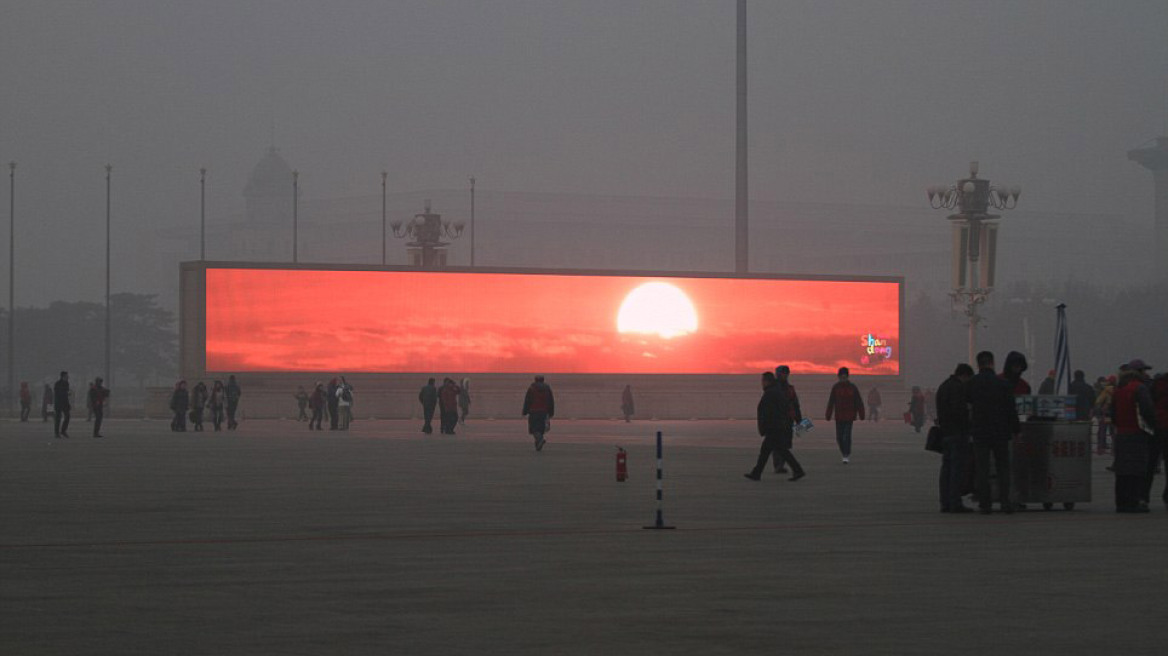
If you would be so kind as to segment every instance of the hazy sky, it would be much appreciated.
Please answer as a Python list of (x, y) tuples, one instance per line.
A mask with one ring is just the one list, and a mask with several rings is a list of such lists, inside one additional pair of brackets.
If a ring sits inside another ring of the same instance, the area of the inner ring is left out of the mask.
[[(735, 2), (666, 0), (310, 1), (0, 1), (0, 162), (17, 161), (18, 305), (42, 304), (52, 298), (98, 300), (103, 292), (104, 163), (114, 164), (114, 290), (156, 290), (159, 281), (140, 280), (134, 261), (153, 244), (155, 229), (198, 220), (198, 167), (209, 167), (208, 210), (212, 220), (241, 211), (245, 178), (272, 140), (301, 175), (303, 194), (310, 198), (379, 194), (382, 168), (393, 191), (461, 187), (472, 173), (482, 189), (733, 198)], [(960, 177), (970, 159), (980, 159), (985, 178), (1022, 185), (1025, 208), (1043, 212), (1105, 212), (1151, 219), (1151, 179), (1124, 152), (1168, 130), (1168, 4), (1162, 1), (826, 1), (750, 2), (751, 191), (759, 199), (924, 205), (924, 187)], [(7, 228), (0, 280), (7, 286)], [(0, 191), (7, 211), (7, 180)]]

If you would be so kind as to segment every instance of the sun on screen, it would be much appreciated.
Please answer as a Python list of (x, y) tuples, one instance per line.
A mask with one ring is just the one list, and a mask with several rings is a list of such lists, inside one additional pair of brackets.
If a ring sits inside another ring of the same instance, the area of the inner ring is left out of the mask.
[(663, 338), (673, 338), (696, 332), (698, 325), (698, 317), (693, 304), (685, 292), (671, 284), (663, 282), (648, 282), (637, 287), (626, 296), (620, 307), (617, 318), (618, 333), (655, 334)]

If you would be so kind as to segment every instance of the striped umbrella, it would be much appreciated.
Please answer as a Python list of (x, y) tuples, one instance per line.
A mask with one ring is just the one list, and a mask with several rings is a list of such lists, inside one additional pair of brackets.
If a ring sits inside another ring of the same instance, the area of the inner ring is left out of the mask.
[(1066, 305), (1060, 303), (1056, 308), (1057, 313), (1055, 355), (1056, 382), (1055, 387), (1055, 393), (1059, 394), (1061, 390), (1068, 390), (1064, 393), (1069, 394), (1070, 371), (1070, 363), (1068, 337), (1066, 313)]

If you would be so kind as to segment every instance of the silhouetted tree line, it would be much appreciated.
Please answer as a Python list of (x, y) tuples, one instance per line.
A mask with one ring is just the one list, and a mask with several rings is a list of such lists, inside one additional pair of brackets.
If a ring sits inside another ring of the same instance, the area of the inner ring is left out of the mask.
[[(38, 406), (43, 383), (55, 381), (60, 370), (68, 370), (82, 400), (87, 382), (102, 375), (114, 393), (113, 402), (135, 405), (146, 386), (171, 385), (177, 374), (177, 338), (174, 313), (158, 306), (155, 295), (128, 293), (111, 294), (111, 356), (113, 376), (105, 375), (105, 304), (85, 302), (53, 302), (46, 307), (17, 308), (15, 316), (16, 348), (15, 362), (16, 382), (29, 381)], [(7, 348), (8, 319), (6, 311), (0, 309), (0, 348)], [(0, 378), (0, 386), (7, 386), (7, 374)], [(6, 357), (0, 366), (6, 366)]]
[[(1110, 288), (1077, 279), (1061, 283), (1018, 282), (994, 290), (981, 312), (985, 318), (977, 333), (976, 349), (995, 351), (1000, 362), (1009, 350), (1023, 351), (1031, 362), (1025, 377), (1036, 387), (1054, 363), (1057, 303), (1067, 304), (1068, 329), (1072, 369), (1083, 369), (1092, 383), (1096, 376), (1114, 374), (1119, 364), (1139, 356), (1162, 370), (1168, 367), (1168, 284), (1147, 284)], [(902, 335), (907, 355), (906, 369), (910, 383), (935, 387), (950, 374), (957, 363), (967, 361), (968, 325), (962, 308), (953, 306), (948, 296), (921, 293), (906, 301)], [(1032, 336), (1032, 351), (1025, 342), (1027, 332)]]

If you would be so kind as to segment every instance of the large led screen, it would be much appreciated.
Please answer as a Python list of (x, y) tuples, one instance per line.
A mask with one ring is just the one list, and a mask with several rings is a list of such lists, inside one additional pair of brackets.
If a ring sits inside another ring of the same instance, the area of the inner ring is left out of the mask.
[(503, 273), (241, 269), (206, 270), (206, 370), (225, 372), (411, 372), (627, 374), (740, 374), (761, 372), (782, 363), (801, 373), (834, 374), (839, 366), (849, 366), (855, 374), (899, 374), (899, 282)]

